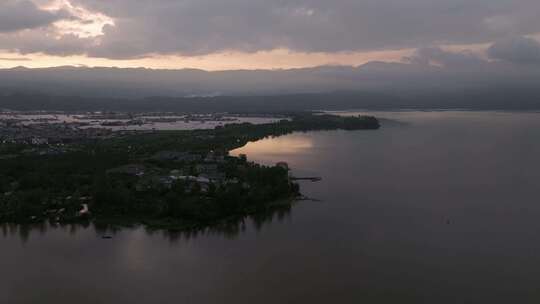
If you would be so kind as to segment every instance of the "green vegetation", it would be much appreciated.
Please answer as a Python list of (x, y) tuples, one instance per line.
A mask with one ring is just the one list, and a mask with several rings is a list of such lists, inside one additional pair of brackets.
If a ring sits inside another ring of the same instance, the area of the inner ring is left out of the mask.
[(142, 223), (150, 227), (182, 230), (213, 225), (221, 221), (266, 212), (275, 208), (288, 207), (299, 194), (299, 186), (290, 180), (288, 170), (282, 166), (267, 167), (250, 162), (244, 157), (230, 157), (228, 151), (242, 146), (249, 142), (269, 136), (278, 136), (297, 131), (343, 129), (376, 129), (380, 126), (374, 117), (342, 117), (330, 115), (294, 114), (292, 119), (264, 125), (241, 124), (229, 125), (211, 130), (177, 131), (160, 131), (119, 137), (103, 140), (73, 144), (64, 153), (55, 155), (41, 155), (21, 152), (29, 147), (2, 146), (2, 150), (18, 156), (0, 161), (0, 222), (20, 223), (49, 221), (56, 222), (70, 222), (93, 221), (103, 223), (135, 224)]

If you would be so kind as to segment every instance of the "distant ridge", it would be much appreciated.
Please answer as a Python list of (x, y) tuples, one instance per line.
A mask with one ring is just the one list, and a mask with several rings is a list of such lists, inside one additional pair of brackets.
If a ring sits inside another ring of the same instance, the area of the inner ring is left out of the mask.
[(376, 92), (362, 92), (358, 91), (260, 96), (225, 96), (203, 97), (162, 97), (130, 98), (109, 98), (66, 96), (54, 96), (42, 94), (27, 94), (21, 93), (0, 95), (0, 108), (24, 111), (49, 110), (62, 111), (145, 111), (194, 112), (234, 112), (238, 113), (267, 112), (284, 112), (314, 110), (343, 110), (358, 109), (381, 110), (418, 109), (424, 110), (433, 109), (505, 110), (518, 111), (540, 110), (540, 89), (531, 90), (526, 89), (497, 88), (499, 89), (460, 91), (462, 92), (401, 96)]
[(421, 64), (373, 61), (357, 67), (347, 66), (323, 66), (308, 68), (269, 70), (254, 70), (208, 71), (193, 69), (171, 70), (161, 70), (142, 68), (132, 68), (86, 67), (64, 66), (53, 68), (30, 69), (23, 67), (8, 69), (0, 69), (0, 93), (15, 93), (38, 94), (57, 96), (74, 96), (108, 98), (143, 98), (151, 96), (181, 97), (196, 96), (262, 96), (325, 93), (340, 91), (350, 91), (373, 92), (398, 96), (450, 93), (456, 94), (462, 92), (504, 87), (508, 88), (531, 89), (540, 87), (540, 66), (526, 66), (487, 62), (477, 65), (464, 65), (444, 67)]
[(357, 67), (347, 66), (322, 66), (310, 68), (271, 70), (237, 70), (212, 72), (194, 69), (170, 70), (156, 70), (144, 68), (123, 68), (62, 66), (54, 68), (29, 69), (24, 67), (0, 70), (0, 107), (16, 109), (95, 110), (241, 111), (276, 111), (330, 109), (341, 110), (355, 108), (380, 109), (413, 108), (452, 108), (475, 109), (540, 110), (540, 65), (522, 65), (493, 61), (457, 62), (452, 56), (453, 64), (445, 66), (417, 63), (384, 62), (374, 61)]

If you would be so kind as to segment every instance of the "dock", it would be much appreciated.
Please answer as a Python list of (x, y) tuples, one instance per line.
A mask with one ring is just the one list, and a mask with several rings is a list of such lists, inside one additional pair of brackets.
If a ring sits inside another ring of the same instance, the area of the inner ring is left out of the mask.
[(322, 177), (291, 177), (291, 180), (298, 181), (302, 181), (302, 180), (306, 181), (317, 182), (322, 180)]

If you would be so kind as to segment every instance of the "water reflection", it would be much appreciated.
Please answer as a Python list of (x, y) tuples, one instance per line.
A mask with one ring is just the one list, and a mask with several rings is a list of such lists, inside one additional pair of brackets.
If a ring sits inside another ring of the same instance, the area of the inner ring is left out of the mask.
[(303, 136), (299, 134), (293, 134), (289, 136), (275, 137), (268, 138), (272, 140), (263, 140), (255, 142), (250, 142), (244, 147), (231, 151), (231, 155), (248, 154), (248, 158), (250, 154), (271, 154), (275, 155), (292, 154), (303, 153), (312, 148), (313, 148), (313, 143), (311, 138)]
[(272, 211), (256, 214), (246, 217), (228, 221), (212, 226), (198, 229), (183, 231), (159, 230), (155, 230), (146, 228), (145, 231), (148, 235), (160, 235), (173, 243), (177, 243), (180, 241), (187, 241), (201, 237), (211, 237), (213, 236), (222, 237), (229, 240), (234, 240), (242, 233), (246, 231), (247, 227), (252, 227), (259, 232), (263, 230), (265, 226), (274, 223), (289, 220), (291, 215), (291, 207), (280, 207), (280, 208)]
[[(75, 236), (79, 231), (87, 229), (92, 225), (89, 223), (65, 224), (54, 224), (47, 222), (38, 223), (26, 224), (22, 225), (10, 223), (4, 223), (0, 224), (0, 229), (3, 238), (12, 237), (18, 237), (22, 243), (27, 243), (30, 237), (34, 234), (42, 236), (46, 234), (49, 230), (58, 230), (63, 231), (68, 233), (72, 236)], [(93, 225), (97, 233), (98, 231), (97, 226)]]
[(125, 230), (130, 231), (142, 230), (149, 236), (160, 236), (168, 240), (172, 243), (177, 243), (180, 241), (188, 241), (200, 237), (217, 236), (232, 240), (245, 231), (248, 227), (252, 227), (257, 231), (261, 231), (265, 226), (273, 223), (286, 221), (290, 219), (291, 215), (292, 206), (280, 206), (268, 211), (234, 219), (227, 220), (211, 226), (182, 231), (173, 230), (153, 229), (149, 227), (138, 225), (127, 227), (97, 222), (92, 222), (72, 224), (52, 224), (47, 222), (22, 225), (7, 223), (0, 224), (0, 229), (3, 238), (12, 237), (17, 237), (23, 244), (27, 243), (33, 234), (43, 236), (49, 231), (62, 231), (67, 233), (71, 236), (75, 236), (82, 231), (91, 231), (98, 238), (114, 238), (115, 235)]

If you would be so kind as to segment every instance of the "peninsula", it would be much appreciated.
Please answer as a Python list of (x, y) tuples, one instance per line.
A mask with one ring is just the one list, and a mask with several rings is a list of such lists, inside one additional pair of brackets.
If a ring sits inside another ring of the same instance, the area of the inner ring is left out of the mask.
[(299, 131), (334, 130), (372, 130), (380, 128), (378, 120), (371, 116), (343, 117), (332, 114), (303, 113), (286, 113), (287, 119), (258, 125), (249, 123), (230, 124), (205, 130), (124, 132), (117, 134), (113, 132), (101, 137), (70, 138), (67, 142), (50, 139), (25, 143), (2, 143), (0, 152), (0, 222), (19, 223), (29, 223), (49, 221), (55, 223), (67, 223), (87, 221), (123, 224), (143, 224), (152, 228), (181, 230), (205, 227), (228, 219), (241, 217), (282, 207), (289, 207), (300, 194), (299, 186), (290, 176), (287, 163), (280, 163), (273, 166), (263, 166), (249, 161), (247, 156), (233, 157), (227, 152), (268, 136), (279, 136)]

